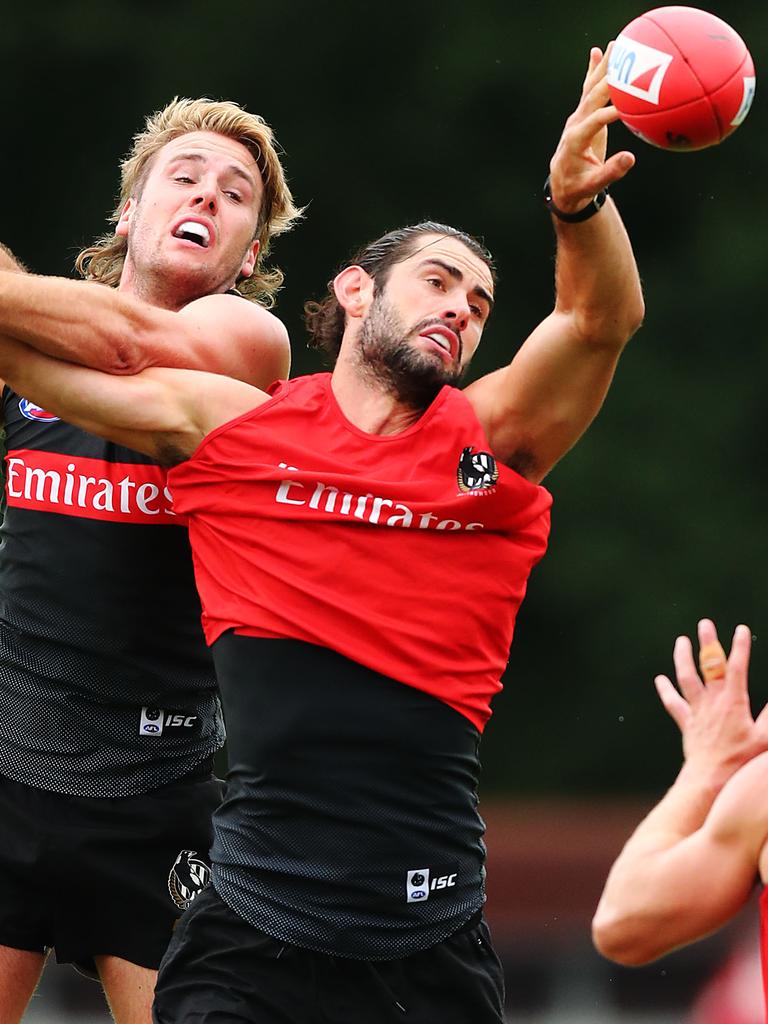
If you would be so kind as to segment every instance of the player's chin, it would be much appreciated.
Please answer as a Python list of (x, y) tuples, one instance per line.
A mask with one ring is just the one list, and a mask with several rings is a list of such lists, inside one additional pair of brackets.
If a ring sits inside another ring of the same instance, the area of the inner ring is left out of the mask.
[(421, 349), (420, 354), (424, 362), (434, 367), (434, 372), (439, 375), (444, 375), (448, 377), (453, 377), (459, 369), (459, 367), (453, 354), (445, 350), (431, 347), (427, 350)]
[(435, 373), (431, 378), (436, 390), (438, 390), (444, 386), (457, 386), (460, 382), (463, 376), (463, 371), (462, 367), (453, 366), (449, 367), (442, 367), (440, 371)]
[(424, 372), (425, 377), (430, 376), (434, 381), (442, 383), (451, 383), (456, 376), (460, 369), (450, 354), (436, 351), (420, 352), (420, 359)]

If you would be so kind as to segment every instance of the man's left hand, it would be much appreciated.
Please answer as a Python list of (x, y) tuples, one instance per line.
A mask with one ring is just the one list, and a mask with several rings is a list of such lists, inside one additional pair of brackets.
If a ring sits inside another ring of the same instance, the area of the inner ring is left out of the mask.
[(581, 209), (600, 192), (625, 175), (635, 163), (635, 156), (629, 151), (621, 151), (606, 159), (607, 139), (607, 126), (619, 118), (619, 112), (614, 105), (608, 105), (609, 94), (606, 76), (612, 43), (604, 53), (597, 47), (592, 48), (579, 105), (567, 120), (555, 153), (550, 163), (550, 188), (554, 205), (564, 213), (574, 213)]

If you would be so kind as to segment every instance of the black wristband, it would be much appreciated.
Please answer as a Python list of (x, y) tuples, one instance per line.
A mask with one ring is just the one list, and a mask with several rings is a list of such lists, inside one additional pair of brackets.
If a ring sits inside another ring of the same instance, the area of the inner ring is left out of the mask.
[(599, 192), (585, 208), (573, 213), (568, 213), (560, 210), (553, 202), (549, 175), (545, 182), (543, 190), (543, 200), (548, 210), (559, 219), (568, 223), (576, 223), (585, 221), (598, 213), (605, 203), (608, 196), (607, 188)]

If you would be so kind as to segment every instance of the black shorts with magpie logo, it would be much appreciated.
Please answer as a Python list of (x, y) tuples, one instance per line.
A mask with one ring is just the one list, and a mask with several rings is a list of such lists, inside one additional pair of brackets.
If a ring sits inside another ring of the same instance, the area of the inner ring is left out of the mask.
[(58, 962), (73, 963), (89, 975), (94, 972), (93, 956), (113, 955), (144, 967), (157, 969), (179, 916), (208, 882), (212, 812), (221, 800), (222, 783), (212, 775), (211, 758), (180, 780), (136, 796), (104, 799), (69, 796), (43, 790), (0, 777), (0, 819), (3, 831), (0, 846), (0, 945), (36, 952), (54, 949)]

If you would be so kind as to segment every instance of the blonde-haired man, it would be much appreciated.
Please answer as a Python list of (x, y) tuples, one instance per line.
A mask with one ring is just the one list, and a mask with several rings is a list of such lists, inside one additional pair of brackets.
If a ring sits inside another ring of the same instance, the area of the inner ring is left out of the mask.
[[(263, 265), (270, 248), (271, 238), (289, 229), (299, 215), (287, 186), (271, 129), (262, 118), (246, 111), (233, 103), (177, 97), (164, 108), (147, 118), (144, 130), (135, 136), (133, 147), (121, 165), (121, 190), (112, 221), (119, 225), (128, 205), (140, 197), (158, 151), (168, 143), (192, 132), (209, 132), (235, 140), (251, 152), (261, 180), (262, 190), (256, 224), (255, 239), (258, 243), (256, 267), (250, 274), (241, 271), (235, 283), (242, 294), (271, 307), (275, 293), (282, 283), (282, 273), (276, 269), (269, 270)], [(118, 230), (106, 234), (79, 254), (76, 264), (83, 276), (114, 286), (119, 286), (128, 248), (127, 234)]]
[[(2, 397), (7, 447), (6, 513), (0, 573), (0, 814), (4, 823), (0, 871), (0, 1023), (13, 1024), (21, 1018), (49, 951), (99, 975), (117, 1024), (148, 1022), (155, 972), (176, 919), (207, 881), (211, 813), (221, 793), (211, 771), (213, 754), (224, 738), (212, 663), (203, 641), (185, 528), (175, 519), (163, 470), (149, 458), (74, 427), (5, 386)], [(148, 119), (124, 162), (114, 231), (80, 254), (78, 265), (86, 282), (26, 275), (6, 250), (0, 256), (0, 329), (54, 356), (114, 373), (132, 373), (154, 365), (213, 371), (263, 388), (289, 372), (289, 344), (285, 328), (268, 309), (281, 282), (280, 272), (264, 265), (272, 236), (288, 230), (298, 216), (268, 124), (232, 102), (178, 98)]]

